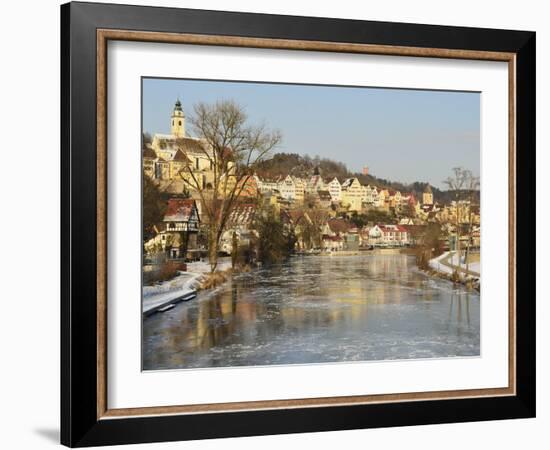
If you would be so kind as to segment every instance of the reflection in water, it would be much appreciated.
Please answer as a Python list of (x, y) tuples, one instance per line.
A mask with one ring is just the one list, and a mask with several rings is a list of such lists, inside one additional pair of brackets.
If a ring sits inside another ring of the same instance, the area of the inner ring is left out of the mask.
[(479, 294), (445, 281), (428, 278), (415, 269), (413, 258), (403, 255), (370, 255), (342, 257), (295, 257), (285, 264), (235, 276), (232, 281), (214, 292), (201, 292), (197, 299), (179, 305), (167, 312), (149, 317), (143, 322), (143, 366), (144, 370), (159, 369), (359, 361), (480, 355)]

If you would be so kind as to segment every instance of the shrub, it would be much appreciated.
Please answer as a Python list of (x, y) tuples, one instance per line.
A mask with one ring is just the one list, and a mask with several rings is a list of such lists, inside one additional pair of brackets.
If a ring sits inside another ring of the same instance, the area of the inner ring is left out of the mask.
[(209, 273), (204, 276), (200, 284), (199, 289), (203, 290), (207, 289), (211, 289), (216, 287), (222, 284), (227, 281), (229, 274), (230, 270), (225, 272), (220, 271)]
[(180, 271), (186, 271), (186, 264), (173, 261), (167, 261), (162, 263), (159, 270), (154, 272), (150, 272), (146, 280), (151, 284), (167, 281), (172, 279), (177, 276)]

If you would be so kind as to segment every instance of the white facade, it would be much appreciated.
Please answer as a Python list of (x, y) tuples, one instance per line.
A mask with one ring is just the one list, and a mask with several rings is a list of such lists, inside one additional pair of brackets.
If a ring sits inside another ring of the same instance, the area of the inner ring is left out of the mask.
[(370, 229), (368, 234), (369, 238), (369, 244), (373, 245), (394, 246), (403, 246), (409, 244), (408, 234), (407, 230), (403, 226), (390, 224), (388, 225), (376, 225)]
[(306, 192), (310, 194), (314, 194), (316, 192), (320, 190), (326, 190), (326, 187), (324, 182), (321, 176), (319, 175), (313, 175), (308, 181), (306, 187)]
[(282, 180), (278, 185), (279, 191), (282, 197), (288, 200), (295, 200), (296, 196), (296, 188), (295, 183), (293, 179), (290, 175), (286, 175), (288, 176)]
[(299, 202), (304, 202), (306, 184), (305, 181), (300, 178), (296, 177), (293, 177), (294, 187), (294, 199)]
[(337, 178), (336, 177), (328, 183), (328, 190), (330, 193), (332, 200), (335, 201), (340, 202), (342, 199), (342, 188), (341, 184)]

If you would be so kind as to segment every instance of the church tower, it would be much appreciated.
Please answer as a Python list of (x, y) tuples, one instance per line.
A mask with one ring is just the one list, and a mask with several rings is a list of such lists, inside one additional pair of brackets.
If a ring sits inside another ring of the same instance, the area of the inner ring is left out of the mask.
[(433, 205), (433, 195), (432, 190), (429, 184), (428, 183), (423, 193), (423, 204), (428, 205)]
[(185, 118), (181, 103), (179, 99), (178, 99), (175, 104), (173, 112), (171, 116), (171, 134), (179, 138), (185, 137)]

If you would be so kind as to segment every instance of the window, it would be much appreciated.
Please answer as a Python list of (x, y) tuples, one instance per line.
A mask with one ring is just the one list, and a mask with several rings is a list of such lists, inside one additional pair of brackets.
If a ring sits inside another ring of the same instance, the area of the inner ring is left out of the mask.
[(199, 158), (197, 157), (196, 156), (195, 161), (196, 168), (198, 171), (199, 167)]
[(182, 121), (180, 120), (179, 122), (179, 126), (181, 126), (182, 125)]

